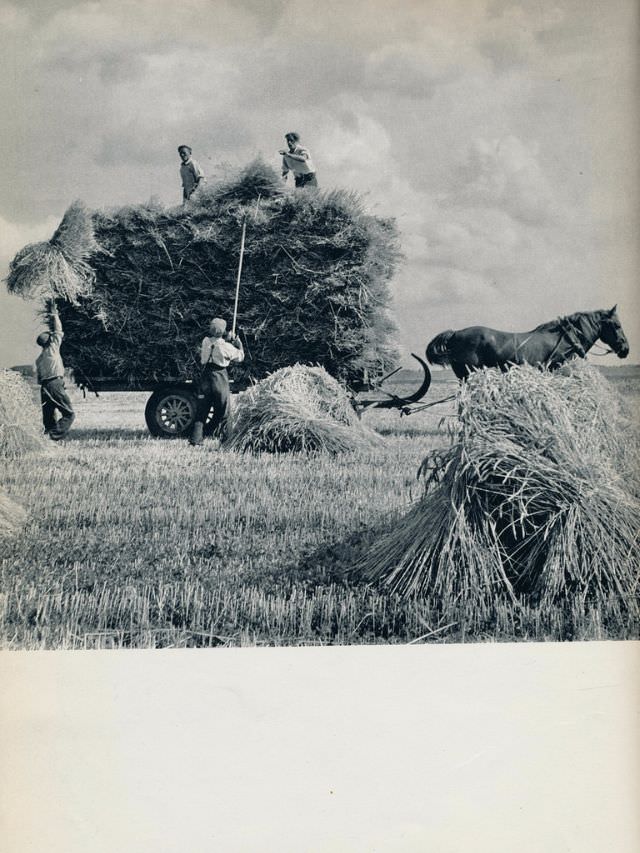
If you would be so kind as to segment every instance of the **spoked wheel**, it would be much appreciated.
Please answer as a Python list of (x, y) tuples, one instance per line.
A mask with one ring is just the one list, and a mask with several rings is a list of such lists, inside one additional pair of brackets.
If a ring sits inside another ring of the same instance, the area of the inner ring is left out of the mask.
[(158, 437), (171, 438), (189, 435), (193, 427), (196, 413), (196, 399), (195, 394), (187, 390), (179, 388), (168, 388), (153, 392), (146, 405), (145, 412), (145, 418), (148, 428), (152, 435)]

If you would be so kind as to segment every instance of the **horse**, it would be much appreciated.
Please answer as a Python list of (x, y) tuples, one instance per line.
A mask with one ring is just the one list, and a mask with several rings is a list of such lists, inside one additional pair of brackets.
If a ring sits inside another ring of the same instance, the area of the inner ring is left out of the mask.
[(629, 346), (614, 305), (613, 309), (576, 313), (544, 323), (527, 332), (515, 333), (496, 330), (482, 326), (474, 326), (455, 331), (448, 330), (439, 334), (430, 341), (425, 352), (430, 364), (449, 365), (458, 379), (464, 380), (472, 370), (496, 367), (504, 372), (514, 365), (527, 364), (554, 371), (572, 357), (578, 356), (583, 358), (599, 339), (622, 359), (629, 355)]

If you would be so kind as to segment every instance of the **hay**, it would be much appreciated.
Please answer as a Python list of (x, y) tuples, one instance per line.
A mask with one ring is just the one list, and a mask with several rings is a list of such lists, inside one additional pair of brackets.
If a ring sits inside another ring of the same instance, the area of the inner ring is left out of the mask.
[(380, 583), (404, 595), (422, 595), (444, 608), (459, 608), (474, 613), (476, 618), (491, 618), (499, 605), (526, 599), (545, 606), (571, 599), (597, 605), (613, 593), (625, 607), (636, 610), (638, 521), (640, 514), (636, 480), (629, 476), (629, 467), (637, 458), (637, 436), (617, 393), (593, 367), (575, 364), (561, 374), (543, 373), (531, 367), (515, 368), (504, 374), (491, 370), (476, 373), (461, 387), (458, 404), (458, 428), (447, 451), (428, 455), (419, 471), (427, 483), (423, 498), (393, 530), (377, 542), (351, 572), (356, 576)]
[(99, 248), (95, 238), (91, 214), (81, 201), (75, 201), (67, 210), (59, 226), (50, 241), (51, 245), (58, 248), (71, 264), (82, 262)]
[(230, 447), (242, 451), (266, 451), (270, 452), (313, 451), (336, 453), (371, 446), (382, 441), (379, 435), (363, 425), (357, 417), (343, 388), (322, 368), (297, 364), (291, 367), (282, 368), (239, 396), (235, 407), (234, 418), (234, 434)]
[(27, 518), (27, 514), (23, 507), (18, 504), (11, 499), (0, 489), (0, 542), (19, 534)]
[(0, 370), (0, 458), (7, 459), (19, 458), (29, 452), (42, 450), (46, 445), (42, 429), (42, 419), (41, 410), (35, 402), (31, 386), (20, 374), (11, 370)]
[(81, 296), (89, 294), (94, 283), (94, 272), (85, 259), (97, 249), (91, 217), (80, 201), (71, 205), (50, 241), (31, 244), (20, 250), (11, 262), (6, 282), (8, 292), (27, 298), (61, 298), (76, 306)]
[(228, 173), (199, 190), (188, 204), (168, 209), (153, 203), (93, 213), (93, 231), (101, 249), (88, 258), (96, 279), (90, 291), (75, 291), (75, 299), (58, 304), (65, 331), (64, 360), (77, 379), (103, 376), (130, 382), (193, 378), (197, 374), (199, 345), (212, 315), (232, 316), (243, 219), (247, 224), (238, 320), (247, 355), (244, 365), (234, 368), (235, 380), (260, 379), (279, 368), (301, 362), (320, 365), (345, 384), (356, 385), (386, 373), (397, 359), (388, 311), (390, 296), (388, 286), (400, 257), (395, 222), (368, 214), (358, 196), (349, 192), (287, 191), (275, 170), (258, 160), (238, 173)]

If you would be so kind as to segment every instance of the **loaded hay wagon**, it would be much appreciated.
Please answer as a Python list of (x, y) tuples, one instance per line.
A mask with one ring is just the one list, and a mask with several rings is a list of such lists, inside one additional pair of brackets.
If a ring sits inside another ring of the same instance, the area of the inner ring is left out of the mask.
[(62, 355), (78, 386), (96, 392), (151, 391), (144, 414), (152, 435), (172, 437), (188, 434), (194, 420), (200, 344), (212, 316), (232, 317), (239, 269), (241, 233), (246, 229), (237, 327), (247, 355), (243, 365), (233, 367), (232, 390), (240, 391), (278, 369), (298, 363), (321, 366), (351, 392), (366, 390), (391, 369), (398, 358), (392, 340), (394, 328), (388, 314), (389, 284), (400, 256), (396, 222), (367, 213), (358, 195), (345, 191), (286, 190), (275, 170), (258, 160), (239, 172), (212, 182), (183, 207), (165, 208), (157, 203), (90, 212), (79, 203), (72, 204), (50, 242), (28, 246), (15, 257), (6, 283), (15, 294), (55, 296), (65, 332)]

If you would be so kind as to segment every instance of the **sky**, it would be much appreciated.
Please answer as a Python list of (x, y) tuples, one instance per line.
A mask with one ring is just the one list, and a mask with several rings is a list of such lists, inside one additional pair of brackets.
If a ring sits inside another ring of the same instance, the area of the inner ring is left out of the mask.
[[(209, 175), (221, 164), (244, 165), (259, 154), (277, 168), (285, 131), (298, 130), (312, 153), (321, 188), (346, 187), (362, 193), (371, 212), (397, 218), (405, 260), (391, 284), (400, 351), (423, 353), (428, 340), (439, 331), (478, 323), (518, 332), (563, 314), (617, 305), (631, 348), (630, 362), (637, 363), (640, 344), (638, 126), (638, 4), (633, 0), (525, 0), (351, 0), (347, 3), (309, 0), (45, 0), (0, 1), (0, 140), (4, 154), (0, 171), (0, 278), (6, 276), (10, 260), (23, 245), (50, 237), (70, 203), (79, 197), (92, 209), (156, 200), (172, 205), (181, 201), (177, 144), (188, 143)], [(8, 294), (0, 288), (0, 366), (27, 363), (37, 355), (34, 306)]]

